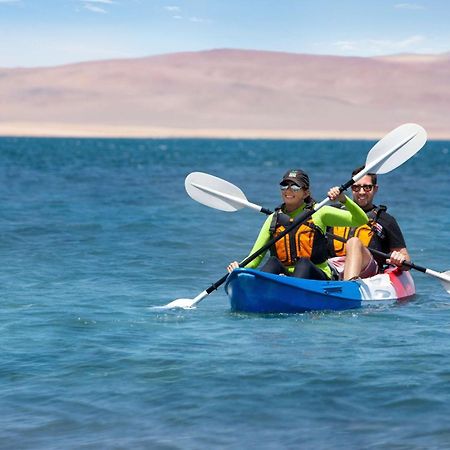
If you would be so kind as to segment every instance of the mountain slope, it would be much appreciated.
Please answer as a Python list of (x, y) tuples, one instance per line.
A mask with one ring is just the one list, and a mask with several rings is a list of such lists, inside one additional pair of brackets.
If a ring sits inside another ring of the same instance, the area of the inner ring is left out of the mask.
[(432, 137), (450, 137), (450, 55), (412, 57), (405, 55), (377, 58), (338, 57), (241, 50), (214, 50), (201, 52), (171, 54), (145, 58), (83, 63), (47, 68), (17, 69), (0, 69), (0, 132), (17, 129), (19, 134), (33, 134), (31, 130), (38, 130), (37, 134), (82, 134), (141, 135), (227, 135), (326, 136), (338, 135), (358, 136), (382, 134), (404, 122), (417, 122), (424, 126)]

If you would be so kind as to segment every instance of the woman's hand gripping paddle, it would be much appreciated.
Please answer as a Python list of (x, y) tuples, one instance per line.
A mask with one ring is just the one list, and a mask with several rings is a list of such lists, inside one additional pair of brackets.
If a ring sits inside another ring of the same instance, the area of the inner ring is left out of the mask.
[[(425, 131), (421, 126), (414, 124), (405, 124), (390, 132), (373, 147), (367, 155), (365, 168), (340, 187), (341, 192), (345, 190), (368, 173), (374, 173), (381, 174), (390, 172), (405, 162), (420, 150), (426, 142), (427, 136)], [(216, 208), (221, 210), (220, 205), (226, 207), (228, 211), (234, 211), (245, 206), (265, 212), (263, 208), (249, 202), (241, 190), (229, 183), (216, 177), (197, 172), (192, 174), (191, 178), (186, 180), (186, 184), (189, 184), (188, 192), (191, 197), (209, 206), (208, 201)], [(268, 250), (273, 244), (309, 218), (313, 213), (330, 202), (328, 197), (315, 206), (315, 210), (306, 211), (297, 217), (292, 224), (275, 238), (271, 239), (268, 243), (239, 263), (239, 267), (244, 267), (261, 254)], [(192, 299), (184, 298), (174, 300), (161, 308), (193, 308), (211, 293), (224, 283), (229, 274), (227, 274)], [(221, 187), (225, 187), (225, 195), (218, 195), (221, 191)], [(208, 181), (212, 179), (213, 185), (208, 187)]]

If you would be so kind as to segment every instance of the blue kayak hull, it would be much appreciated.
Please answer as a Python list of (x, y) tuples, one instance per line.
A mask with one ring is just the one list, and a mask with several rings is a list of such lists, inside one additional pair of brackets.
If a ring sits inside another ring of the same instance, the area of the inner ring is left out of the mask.
[(340, 311), (358, 308), (362, 306), (363, 301), (394, 301), (414, 295), (415, 289), (412, 278), (408, 272), (400, 272), (392, 271), (388, 274), (377, 275), (371, 279), (355, 281), (322, 281), (302, 279), (272, 274), (250, 269), (236, 269), (229, 276), (225, 285), (225, 290), (229, 298), (232, 311), (259, 313), (298, 313), (312, 311)]

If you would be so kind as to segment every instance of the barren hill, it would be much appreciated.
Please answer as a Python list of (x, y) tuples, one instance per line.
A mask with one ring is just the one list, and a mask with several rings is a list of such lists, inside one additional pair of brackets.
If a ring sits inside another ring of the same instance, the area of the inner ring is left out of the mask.
[(382, 135), (403, 122), (417, 122), (426, 128), (431, 138), (450, 138), (450, 54), (413, 56), (409, 55), (374, 58), (320, 56), (274, 52), (234, 50), (212, 50), (200, 52), (171, 54), (144, 58), (90, 62), (48, 68), (0, 69), (0, 134), (32, 135), (201, 136), (354, 137), (372, 137)]

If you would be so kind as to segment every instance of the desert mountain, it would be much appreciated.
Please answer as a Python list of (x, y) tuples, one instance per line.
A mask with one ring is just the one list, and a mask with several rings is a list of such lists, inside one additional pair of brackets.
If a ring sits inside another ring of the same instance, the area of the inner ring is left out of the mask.
[(0, 69), (0, 134), (34, 135), (189, 136), (202, 135), (206, 136), (349, 137), (370, 137), (382, 135), (404, 122), (416, 122), (425, 127), (431, 138), (450, 138), (450, 54), (434, 55), (401, 55), (373, 58), (321, 56), (275, 52), (237, 50), (213, 50), (201, 52), (180, 53), (142, 58), (90, 62), (43, 68)]

